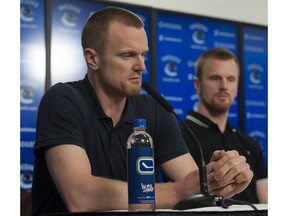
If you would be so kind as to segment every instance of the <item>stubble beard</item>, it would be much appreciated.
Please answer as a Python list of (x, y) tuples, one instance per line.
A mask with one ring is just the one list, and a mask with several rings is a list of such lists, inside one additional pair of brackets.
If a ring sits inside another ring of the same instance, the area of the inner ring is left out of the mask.
[(203, 100), (203, 103), (205, 107), (206, 107), (209, 112), (216, 114), (222, 114), (228, 112), (231, 106), (231, 102), (229, 99), (229, 102), (220, 102), (216, 100), (218, 99), (213, 98), (211, 102), (207, 102), (206, 100)]
[(138, 87), (127, 85), (125, 86), (124, 84), (122, 88), (123, 89), (122, 92), (122, 96), (127, 97), (131, 97), (139, 95), (141, 91), (141, 87), (138, 88)]

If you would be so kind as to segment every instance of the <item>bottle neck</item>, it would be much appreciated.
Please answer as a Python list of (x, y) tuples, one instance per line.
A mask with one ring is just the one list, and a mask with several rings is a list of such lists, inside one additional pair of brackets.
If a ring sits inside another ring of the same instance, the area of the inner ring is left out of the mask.
[(145, 131), (146, 129), (147, 128), (141, 127), (134, 127), (134, 131)]

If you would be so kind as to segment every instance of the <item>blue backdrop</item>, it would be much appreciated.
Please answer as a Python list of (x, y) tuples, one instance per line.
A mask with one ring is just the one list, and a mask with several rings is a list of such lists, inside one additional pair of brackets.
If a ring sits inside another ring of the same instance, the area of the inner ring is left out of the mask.
[[(80, 38), (83, 25), (90, 14), (99, 9), (111, 5), (117, 5), (128, 9), (139, 15), (144, 22), (148, 38), (150, 50), (146, 58), (147, 71), (143, 72), (143, 80), (154, 84), (157, 89), (171, 104), (178, 115), (184, 120), (189, 109), (196, 109), (198, 102), (198, 97), (193, 86), (195, 63), (198, 56), (207, 49), (215, 47), (223, 47), (229, 49), (240, 59), (243, 75), (241, 85), (243, 95), (237, 98), (229, 113), (229, 120), (234, 127), (242, 129), (260, 142), (267, 163), (268, 160), (268, 149), (267, 112), (268, 100), (267, 96), (268, 86), (268, 71), (267, 64), (268, 60), (267, 27), (252, 25), (229, 21), (185, 14), (139, 6), (101, 1), (78, 0), (21, 0), (20, 7), (20, 26), (21, 30), (20, 53), (20, 85), (20, 116), (21, 120), (20, 137), (20, 174), (21, 190), (30, 189), (32, 185), (34, 160), (33, 151), (38, 106), (41, 98), (45, 91), (46, 75), (50, 78), (48, 83), (52, 84), (74, 80), (82, 79), (86, 73), (86, 65), (83, 58)], [(45, 40), (45, 19), (44, 14), (48, 9), (51, 14), (51, 40)], [(51, 56), (46, 56), (45, 43), (51, 44)], [(51, 61), (51, 71), (46, 71), (46, 57)], [(51, 7), (44, 7), (47, 1), (49, 2)], [(239, 115), (240, 110), (245, 115)]]

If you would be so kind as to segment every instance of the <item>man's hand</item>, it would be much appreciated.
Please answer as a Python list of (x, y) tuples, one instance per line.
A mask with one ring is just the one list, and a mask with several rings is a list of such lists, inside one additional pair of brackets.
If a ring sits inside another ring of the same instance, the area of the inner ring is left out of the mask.
[(207, 166), (207, 171), (208, 185), (209, 191), (215, 193), (220, 196), (226, 197), (230, 197), (243, 191), (249, 184), (253, 176), (253, 172), (252, 172), (248, 163), (246, 163), (246, 159), (244, 156), (240, 156), (237, 151), (234, 150), (225, 152), (224, 149), (220, 151), (215, 151), (212, 156), (210, 162)]

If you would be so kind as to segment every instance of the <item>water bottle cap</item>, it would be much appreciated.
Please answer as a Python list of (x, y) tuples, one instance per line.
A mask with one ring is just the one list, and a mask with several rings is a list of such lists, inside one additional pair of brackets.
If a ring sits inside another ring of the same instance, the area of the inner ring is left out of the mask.
[(134, 119), (133, 123), (133, 127), (137, 127), (146, 128), (146, 119)]

